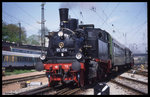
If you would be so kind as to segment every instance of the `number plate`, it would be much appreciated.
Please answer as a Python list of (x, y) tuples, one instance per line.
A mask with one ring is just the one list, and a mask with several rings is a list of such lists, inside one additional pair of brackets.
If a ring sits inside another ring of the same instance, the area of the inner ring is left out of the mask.
[(67, 48), (56, 48), (56, 52), (67, 52)]

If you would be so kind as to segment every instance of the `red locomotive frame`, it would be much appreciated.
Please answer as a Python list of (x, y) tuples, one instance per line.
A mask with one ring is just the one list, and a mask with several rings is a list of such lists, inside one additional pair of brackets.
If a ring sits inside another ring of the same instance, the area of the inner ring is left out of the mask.
[[(84, 63), (79, 63), (81, 64), (80, 71), (80, 75), (81, 77), (80, 82), (77, 80), (77, 73), (79, 72), (72, 70), (71, 66), (72, 68), (72, 63), (51, 63), (49, 64), (44, 64), (44, 69), (48, 71), (45, 72), (50, 72), (49, 85), (47, 86), (51, 86), (51, 84), (53, 81), (56, 82), (61, 81), (59, 82), (64, 81), (65, 81), (69, 80), (67, 81), (71, 80), (75, 81), (78, 85), (79, 87), (80, 84), (78, 83), (81, 83), (81, 86), (85, 85), (84, 84), (84, 78), (83, 80), (84, 76), (83, 73), (85, 70)], [(61, 76), (57, 76), (58, 72), (56, 72), (60, 69), (64, 70), (64, 72), (68, 72), (73, 76), (69, 76), (68, 78), (68, 76), (63, 79)], [(51, 70), (48, 69), (52, 68), (51, 69)]]

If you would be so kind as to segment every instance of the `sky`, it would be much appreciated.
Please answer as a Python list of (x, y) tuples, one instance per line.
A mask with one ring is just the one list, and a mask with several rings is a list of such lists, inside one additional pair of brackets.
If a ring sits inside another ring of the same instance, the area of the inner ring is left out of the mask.
[[(60, 21), (59, 16), (59, 8), (69, 8), (69, 17), (79, 19), (79, 25), (81, 20), (84, 24), (94, 24), (96, 29), (97, 28), (101, 28), (101, 29), (106, 31), (114, 38), (127, 47), (129, 47), (133, 52), (134, 53), (145, 53), (147, 49), (148, 45), (148, 35), (147, 26), (148, 22), (147, 9), (147, 2), (45, 2), (44, 10), (45, 26), (51, 31), (58, 31), (59, 29), (59, 25)], [(17, 26), (19, 22), (21, 22), (21, 26), (25, 28), (27, 36), (28, 37), (34, 34), (38, 34), (38, 32), (41, 28), (41, 23), (40, 25), (41, 17), (41, 6), (42, 2), (2, 2), (2, 18), (3, 22), (17, 24)]]

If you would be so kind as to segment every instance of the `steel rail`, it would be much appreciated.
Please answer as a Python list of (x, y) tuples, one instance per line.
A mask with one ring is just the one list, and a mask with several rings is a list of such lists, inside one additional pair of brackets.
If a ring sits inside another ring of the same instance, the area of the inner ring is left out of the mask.
[(148, 82), (146, 82), (134, 79), (128, 78), (129, 77), (118, 76), (118, 78), (125, 79), (136, 82), (146, 85), (148, 85)]
[[(136, 69), (134, 74), (145, 76), (148, 77), (148, 72), (137, 70)], [(130, 73), (133, 74), (132, 72), (134, 71), (129, 71), (126, 73)]]
[(40, 87), (36, 88), (26, 91), (15, 94), (16, 95), (33, 95), (47, 91), (53, 89), (47, 86), (49, 85), (47, 84), (45, 85), (44, 85)]
[(111, 79), (110, 82), (115, 83), (121, 86), (132, 90), (141, 94), (146, 95), (147, 95), (147, 93), (134, 88), (130, 86), (128, 86), (113, 79)]
[(70, 88), (66, 88), (62, 89), (58, 91), (57, 90), (55, 95), (59, 95), (63, 94), (63, 93), (68, 91), (69, 89)]
[(60, 95), (71, 95), (81, 90), (80, 88), (75, 88), (75, 89), (68, 91)]
[(25, 81), (38, 78), (45, 77), (47, 75), (43, 74), (40, 74), (42, 75), (36, 75), (24, 77), (17, 78), (5, 80), (2, 80), (2, 85), (10, 84), (13, 83), (18, 82)]

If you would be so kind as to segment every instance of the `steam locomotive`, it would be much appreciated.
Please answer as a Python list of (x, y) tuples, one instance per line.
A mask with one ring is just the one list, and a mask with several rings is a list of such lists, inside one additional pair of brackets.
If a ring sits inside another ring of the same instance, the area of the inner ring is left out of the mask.
[(69, 10), (68, 8), (61, 8), (59, 9), (60, 19), (60, 30), (56, 32), (50, 32), (48, 33), (50, 34), (45, 36), (49, 38), (49, 45), (47, 50), (47, 54), (42, 54), (40, 58), (41, 58), (42, 62), (37, 64), (36, 68), (39, 70), (45, 69), (46, 70), (46, 74), (48, 78), (49, 84), (49, 86), (52, 86), (59, 82), (64, 83), (70, 82), (71, 81), (82, 87), (86, 84), (91, 82), (100, 80), (107, 75), (114, 69), (116, 70), (121, 66), (126, 66), (130, 67), (133, 66), (133, 60), (132, 53), (129, 49), (118, 42), (118, 41), (111, 37), (111, 35), (107, 32), (106, 31), (99, 28), (95, 28), (93, 24), (89, 24), (79, 25), (78, 23), (78, 19), (70, 18), (68, 18), (68, 14)]

